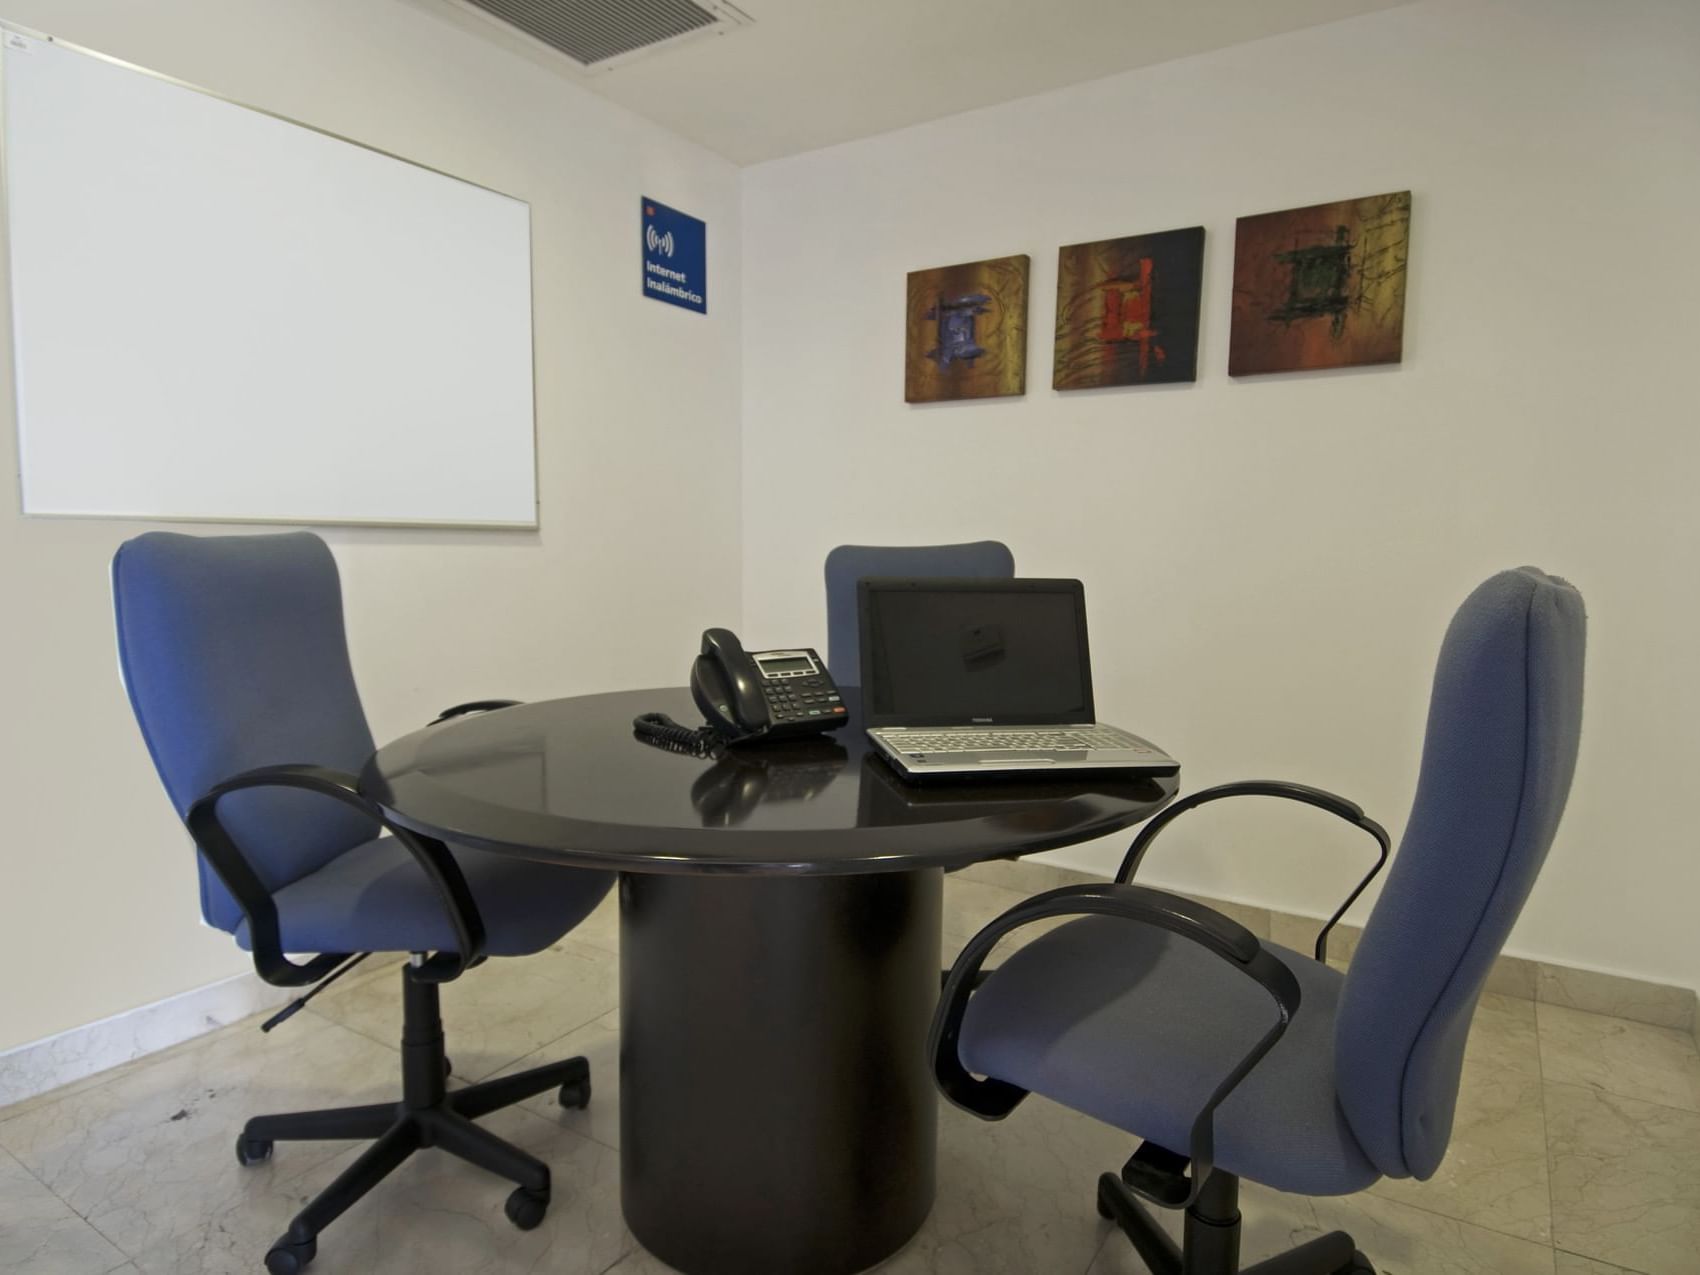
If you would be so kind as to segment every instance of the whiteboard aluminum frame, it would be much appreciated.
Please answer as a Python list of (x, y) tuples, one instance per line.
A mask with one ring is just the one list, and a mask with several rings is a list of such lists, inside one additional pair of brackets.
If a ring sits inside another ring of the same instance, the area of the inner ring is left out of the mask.
[[(535, 245), (535, 227), (530, 200), (339, 133), (17, 23), (0, 19), (0, 39), (12, 34), (50, 44), (365, 150), (525, 205), (527, 212), (527, 248), (532, 267), (527, 273), (529, 315), (532, 338), (530, 354), (532, 393), (533, 516), (531, 522), (493, 521), (304, 518), (90, 513), (31, 513), (25, 507), (23, 484), (21, 405), (18, 399), (17, 349), (18, 325), (12, 286), (10, 196), (7, 147), (0, 143), (0, 207), (5, 209), (5, 294), (12, 335), (5, 352), (12, 388), (15, 476), (20, 515), (49, 520), (87, 520), (235, 525), (336, 526), (415, 529), (438, 528), (536, 532), (541, 529), (541, 491), (538, 458)], [(0, 142), (6, 137), (4, 56), (0, 53)]]

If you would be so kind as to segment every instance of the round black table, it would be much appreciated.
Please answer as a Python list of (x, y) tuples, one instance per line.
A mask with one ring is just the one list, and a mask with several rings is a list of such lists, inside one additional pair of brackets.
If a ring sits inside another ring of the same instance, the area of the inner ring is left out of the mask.
[(379, 749), (361, 776), (360, 789), (399, 824), (451, 843), (534, 860), (620, 871), (622, 1203), (628, 1226), (649, 1251), (689, 1275), (838, 1275), (873, 1265), (906, 1243), (926, 1217), (934, 1197), (936, 1105), (924, 1044), (939, 989), (942, 870), (1061, 846), (1124, 830), (1170, 801), (1178, 780), (1119, 773), (919, 786), (905, 782), (869, 748), (849, 689), (850, 725), (822, 738), (728, 749), (717, 759), (670, 752), (634, 738), (631, 720), (645, 710), (696, 720), (688, 692), (664, 688), (531, 703), (428, 727)]

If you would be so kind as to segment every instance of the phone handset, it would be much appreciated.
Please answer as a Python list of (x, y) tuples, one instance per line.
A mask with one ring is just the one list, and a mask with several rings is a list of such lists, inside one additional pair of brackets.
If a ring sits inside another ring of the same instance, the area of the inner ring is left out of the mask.
[(758, 669), (735, 634), (725, 628), (711, 628), (703, 632), (700, 653), (693, 665), (691, 687), (696, 703), (710, 725), (721, 735), (731, 740), (764, 733), (771, 724), (771, 716), (760, 687)]

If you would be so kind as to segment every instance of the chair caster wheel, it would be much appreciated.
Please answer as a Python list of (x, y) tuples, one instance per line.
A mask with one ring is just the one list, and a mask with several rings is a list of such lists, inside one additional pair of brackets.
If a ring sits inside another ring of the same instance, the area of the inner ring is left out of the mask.
[(273, 1246), (266, 1255), (265, 1264), (268, 1275), (299, 1275), (316, 1255), (316, 1239), (309, 1239), (302, 1243), (293, 1243), (285, 1238)]
[(1106, 1220), (1115, 1220), (1115, 1215), (1108, 1202), (1107, 1193), (1111, 1189), (1104, 1179), (1110, 1179), (1112, 1175), (1106, 1174), (1101, 1176), (1099, 1185), (1096, 1194), (1096, 1205), (1099, 1216)]
[(1336, 1275), (1376, 1275), (1375, 1270), (1366, 1256), (1360, 1251), (1355, 1250), (1348, 1264), (1339, 1270)]
[(558, 1101), (560, 1106), (567, 1109), (587, 1109), (590, 1103), (592, 1090), (590, 1077), (586, 1075), (582, 1080), (564, 1083), (558, 1093)]
[(518, 1229), (528, 1231), (538, 1226), (544, 1219), (550, 1200), (550, 1193), (547, 1189), (540, 1192), (521, 1187), (515, 1189), (507, 1198), (504, 1208), (507, 1217)]
[(452, 1073), (452, 1061), (445, 1056), (443, 1060), (443, 1074), (446, 1080)]
[(268, 1140), (250, 1138), (245, 1135), (239, 1135), (236, 1144), (236, 1157), (239, 1164), (246, 1167), (258, 1164), (270, 1159), (274, 1145), (272, 1141)]

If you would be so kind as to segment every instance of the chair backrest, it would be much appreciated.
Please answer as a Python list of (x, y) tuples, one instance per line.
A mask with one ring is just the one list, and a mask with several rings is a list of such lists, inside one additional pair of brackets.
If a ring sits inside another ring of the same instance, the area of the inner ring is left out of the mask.
[(1014, 560), (1010, 549), (1000, 541), (987, 540), (967, 543), (929, 546), (881, 546), (841, 545), (831, 550), (826, 559), (825, 574), (828, 620), (827, 668), (838, 685), (861, 685), (857, 581), (868, 576), (1006, 578), (1014, 576)]
[(1449, 627), (1438, 659), (1417, 792), (1406, 831), (1346, 977), (1336, 1028), (1336, 1073), (1341, 1105), (1361, 1146), (1387, 1175), (1427, 1178), (1438, 1168), (1450, 1139), (1466, 1037), (1482, 987), (1537, 878), (1560, 820), (1574, 772), (1581, 726), (1586, 621), (1582, 598), (1567, 582), (1527, 567), (1494, 575), (1469, 595)]
[[(120, 665), (130, 702), (159, 775), (180, 817), (212, 785), (249, 769), (271, 764), (308, 763), (358, 772), (374, 746), (354, 682), (346, 644), (338, 570), (324, 541), (309, 533), (201, 537), (152, 531), (122, 544), (113, 561), (112, 576)], [(232, 835), (269, 890), (297, 880), (349, 848), (380, 835), (376, 823), (337, 803), (300, 791), (250, 790), (225, 797), (219, 811)], [(232, 932), (243, 918), (234, 900), (205, 861), (200, 859), (202, 913), (210, 924)]]

